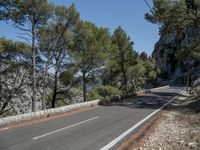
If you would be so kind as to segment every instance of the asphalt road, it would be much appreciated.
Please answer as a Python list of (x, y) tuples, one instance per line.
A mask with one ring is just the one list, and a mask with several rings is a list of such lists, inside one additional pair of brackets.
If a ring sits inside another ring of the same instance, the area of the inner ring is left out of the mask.
[(98, 107), (94, 109), (71, 115), (35, 124), (22, 127), (15, 128), (11, 128), (6, 130), (0, 131), (0, 150), (82, 150), (115, 149), (116, 146), (131, 134), (135, 133), (148, 119), (154, 115), (154, 112), (167, 103), (184, 89), (181, 87), (171, 87), (169, 88), (164, 88), (156, 91), (151, 94), (135, 98), (128, 99), (122, 102), (114, 104), (113, 106), (106, 106)]

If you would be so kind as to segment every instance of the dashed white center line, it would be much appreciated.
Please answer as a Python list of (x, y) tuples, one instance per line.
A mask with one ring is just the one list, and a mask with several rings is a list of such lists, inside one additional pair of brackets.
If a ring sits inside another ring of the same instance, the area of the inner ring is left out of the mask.
[(64, 130), (77, 126), (85, 123), (99, 118), (97, 115), (96, 117), (95, 117), (82, 121), (69, 126), (55, 130), (51, 132), (44, 134), (41, 135), (33, 138), (33, 140), (34, 140), (47, 136), (61, 131)]

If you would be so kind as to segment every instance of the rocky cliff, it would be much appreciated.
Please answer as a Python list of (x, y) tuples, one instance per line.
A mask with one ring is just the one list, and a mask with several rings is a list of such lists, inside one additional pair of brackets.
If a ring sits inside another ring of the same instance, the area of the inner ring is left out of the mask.
[(157, 65), (160, 69), (161, 69), (162, 73), (161, 77), (173, 84), (176, 83), (181, 84), (179, 83), (185, 84), (188, 68), (188, 64), (190, 64), (192, 71), (191, 69), (192, 74), (198, 70), (194, 69), (199, 67), (199, 62), (191, 55), (190, 57), (188, 54), (188, 58), (183, 57), (182, 54), (183, 49), (187, 48), (191, 45), (192, 41), (198, 37), (199, 33), (198, 29), (192, 28), (186, 28), (179, 32), (174, 32), (169, 34), (161, 35), (159, 41), (155, 44), (155, 48), (152, 54), (153, 58), (154, 58)]

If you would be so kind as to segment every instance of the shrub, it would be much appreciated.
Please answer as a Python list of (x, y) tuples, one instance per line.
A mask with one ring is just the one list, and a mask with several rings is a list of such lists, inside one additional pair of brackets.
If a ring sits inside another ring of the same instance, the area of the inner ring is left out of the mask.
[(121, 95), (122, 93), (119, 89), (111, 86), (102, 86), (98, 88), (97, 87), (96, 91), (100, 96), (105, 97), (110, 97), (116, 95)]
[(58, 99), (56, 102), (56, 107), (62, 107), (66, 105), (64, 102), (64, 99)]
[(89, 92), (87, 96), (88, 96), (88, 100), (90, 100), (101, 99), (103, 97), (101, 96), (94, 90), (93, 90)]
[(155, 71), (150, 71), (148, 75), (151, 80), (152, 80), (156, 79), (157, 75)]

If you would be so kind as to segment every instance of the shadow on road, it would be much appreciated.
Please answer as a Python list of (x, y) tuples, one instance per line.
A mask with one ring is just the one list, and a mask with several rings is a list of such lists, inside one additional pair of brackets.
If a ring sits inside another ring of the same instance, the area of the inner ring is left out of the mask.
[[(170, 100), (178, 95), (177, 92), (154, 92), (147, 95), (134, 97), (118, 102), (113, 103), (112, 106), (119, 106), (126, 107), (134, 109), (158, 109), (170, 101)], [(189, 112), (194, 112), (199, 113), (200, 111), (200, 98), (195, 98), (189, 97), (185, 94), (180, 94), (176, 100), (172, 101), (168, 106), (163, 108), (164, 110), (171, 111), (179, 111), (182, 113), (186, 113), (182, 111), (184, 109), (182, 108), (186, 108), (188, 111)]]
[[(116, 102), (114, 102), (109, 106), (119, 106), (126, 107), (134, 109), (158, 109), (167, 103), (172, 99), (178, 95), (178, 93), (175, 89), (177, 88), (173, 88), (173, 89), (168, 91), (154, 92), (151, 93), (146, 95), (141, 96), (137, 96), (120, 101)], [(180, 94), (179, 97), (181, 97), (185, 99), (187, 96), (183, 94)], [(163, 108), (167, 110), (168, 110), (168, 107)], [(173, 101), (172, 103), (169, 105), (173, 105)], [(174, 92), (173, 90), (174, 89)]]

